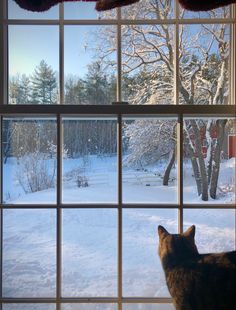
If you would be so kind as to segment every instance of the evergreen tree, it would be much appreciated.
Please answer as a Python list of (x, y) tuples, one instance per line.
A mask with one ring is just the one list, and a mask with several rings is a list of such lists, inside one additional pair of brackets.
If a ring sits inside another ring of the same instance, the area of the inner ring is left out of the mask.
[(20, 101), (19, 103), (24, 104), (28, 104), (30, 99), (30, 80), (24, 73), (21, 78), (20, 85), (21, 93), (20, 91), (21, 96)]
[(32, 103), (41, 104), (53, 104), (57, 103), (57, 85), (56, 74), (50, 66), (43, 60), (42, 60), (39, 65), (35, 70), (31, 80), (32, 82), (32, 90), (31, 99)]
[(85, 86), (85, 82), (80, 78), (75, 78), (72, 77), (68, 78), (65, 84), (65, 104), (85, 104), (86, 102)]
[(88, 72), (86, 78), (86, 96), (88, 104), (97, 105), (111, 104), (110, 103), (115, 100), (113, 99), (111, 93), (111, 81), (109, 81), (107, 74), (106, 74), (104, 69), (103, 69), (100, 61), (96, 61), (94, 62), (88, 66)]
[(22, 76), (18, 75), (12, 78), (9, 83), (9, 99), (11, 104), (28, 104), (30, 99), (30, 80), (24, 73)]

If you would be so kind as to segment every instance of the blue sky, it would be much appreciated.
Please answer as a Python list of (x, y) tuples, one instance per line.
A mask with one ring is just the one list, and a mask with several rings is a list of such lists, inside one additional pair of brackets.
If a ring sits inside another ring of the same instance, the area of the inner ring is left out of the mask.
[[(59, 70), (59, 27), (54, 25), (47, 26), (41, 25), (36, 26), (11, 25), (9, 28), (9, 72), (10, 76), (15, 75), (19, 73), (28, 75), (32, 74), (35, 68), (43, 58), (57, 73)], [(93, 48), (96, 48), (96, 34), (103, 31), (103, 26), (65, 26), (65, 33), (64, 37), (65, 45), (64, 51), (65, 55), (65, 75), (77, 75), (83, 78), (87, 72), (87, 65), (96, 59), (96, 53)], [(74, 3), (68, 2), (64, 4), (65, 9), (64, 15), (65, 19), (95, 19), (102, 18), (95, 9), (95, 2), (80, 2)], [(34, 13), (21, 9), (13, 0), (9, 0), (9, 18), (14, 19), (58, 19), (59, 7), (55, 6), (49, 10), (43, 13)], [(185, 26), (186, 34), (190, 32), (194, 35), (199, 29), (198, 25)], [(203, 45), (208, 39), (205, 37), (199, 40)], [(217, 49), (213, 44), (212, 49)]]
[[(29, 27), (22, 25), (9, 25), (9, 76), (16, 75), (17, 73), (29, 75), (33, 73), (34, 69), (40, 62), (43, 58), (55, 71), (59, 72), (59, 26), (52, 26), (37, 25)], [(78, 75), (82, 77), (87, 73), (87, 65), (94, 60), (94, 53), (91, 49), (95, 47), (96, 43), (94, 39), (94, 32), (101, 31), (103, 26), (65, 26), (65, 47), (64, 51), (65, 55), (65, 74)], [(65, 3), (65, 19), (98, 19), (98, 14), (94, 8), (96, 3)], [(20, 9), (16, 3), (11, 0), (9, 2), (9, 18), (14, 19), (58, 19), (58, 5), (44, 13), (34, 13)]]

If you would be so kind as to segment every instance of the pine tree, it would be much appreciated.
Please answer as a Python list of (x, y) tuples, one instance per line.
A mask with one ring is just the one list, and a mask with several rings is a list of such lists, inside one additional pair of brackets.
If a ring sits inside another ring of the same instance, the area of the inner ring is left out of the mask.
[(9, 99), (11, 104), (28, 104), (30, 99), (30, 80), (25, 74), (21, 75), (20, 76), (19, 74), (14, 77), (11, 78), (9, 82)]
[(32, 103), (37, 104), (53, 104), (57, 103), (57, 82), (56, 75), (52, 68), (43, 60), (42, 60), (35, 70), (31, 80), (32, 82), (32, 90), (31, 99)]
[(76, 77), (71, 77), (67, 79), (65, 85), (65, 104), (85, 104), (86, 102), (85, 86), (85, 82), (80, 78)]
[(96, 61), (94, 62), (88, 66), (88, 72), (86, 78), (86, 98), (88, 102), (88, 104), (99, 105), (110, 104), (112, 100), (113, 101), (114, 101), (111, 94), (111, 85), (110, 81), (109, 81), (104, 69), (103, 69), (100, 61)]

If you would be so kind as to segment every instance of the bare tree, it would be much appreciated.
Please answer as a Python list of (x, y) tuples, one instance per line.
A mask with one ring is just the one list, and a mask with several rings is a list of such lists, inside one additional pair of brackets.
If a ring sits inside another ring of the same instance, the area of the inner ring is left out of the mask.
[[(224, 24), (216, 24), (196, 25), (179, 25), (179, 62), (179, 99), (179, 103), (189, 105), (206, 104), (211, 105), (228, 104), (228, 78), (229, 44), (230, 28)], [(126, 25), (122, 27), (122, 48), (123, 72), (125, 77), (132, 77), (131, 83), (125, 86), (129, 97), (127, 98), (131, 104), (173, 104), (174, 84), (174, 59), (175, 55), (174, 40), (175, 26), (163, 23), (148, 25)], [(216, 198), (216, 191), (220, 166), (220, 153), (223, 145), (224, 131), (226, 120), (215, 122), (218, 129), (217, 145), (215, 149), (212, 137), (208, 132), (210, 128), (214, 128), (214, 120), (204, 122), (199, 119), (185, 120), (186, 147), (192, 162), (193, 170), (199, 194), (204, 201), (209, 200), (209, 191), (212, 198)], [(142, 18), (156, 18), (161, 21), (170, 17), (173, 11), (172, 2), (167, 0), (152, 0), (150, 1), (142, 1), (130, 10), (125, 11), (125, 18), (129, 19)], [(116, 33), (107, 27), (103, 34), (100, 34), (101, 42), (105, 43), (106, 49), (100, 49), (101, 56), (105, 59), (107, 55), (115, 50)], [(216, 11), (209, 12), (209, 17), (227, 17), (228, 9), (223, 8)], [(201, 133), (202, 127), (206, 128), (206, 137), (207, 157), (202, 153), (202, 138)], [(138, 142), (146, 144), (146, 139), (144, 139)], [(174, 157), (170, 156), (169, 165), (172, 161)], [(185, 14), (182, 10), (180, 18)], [(214, 169), (211, 163), (214, 159)], [(153, 127), (153, 131), (160, 129)], [(135, 147), (131, 146), (134, 152)]]

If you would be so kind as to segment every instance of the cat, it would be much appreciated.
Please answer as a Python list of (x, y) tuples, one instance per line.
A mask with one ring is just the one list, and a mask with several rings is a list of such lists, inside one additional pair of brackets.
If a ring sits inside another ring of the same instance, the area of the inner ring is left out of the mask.
[(195, 226), (193, 225), (185, 232), (181, 234), (170, 234), (163, 226), (158, 226), (159, 242), (159, 254), (164, 271), (168, 288), (173, 300), (176, 310), (236, 310), (236, 251), (213, 254), (199, 254), (198, 250), (195, 244)]

